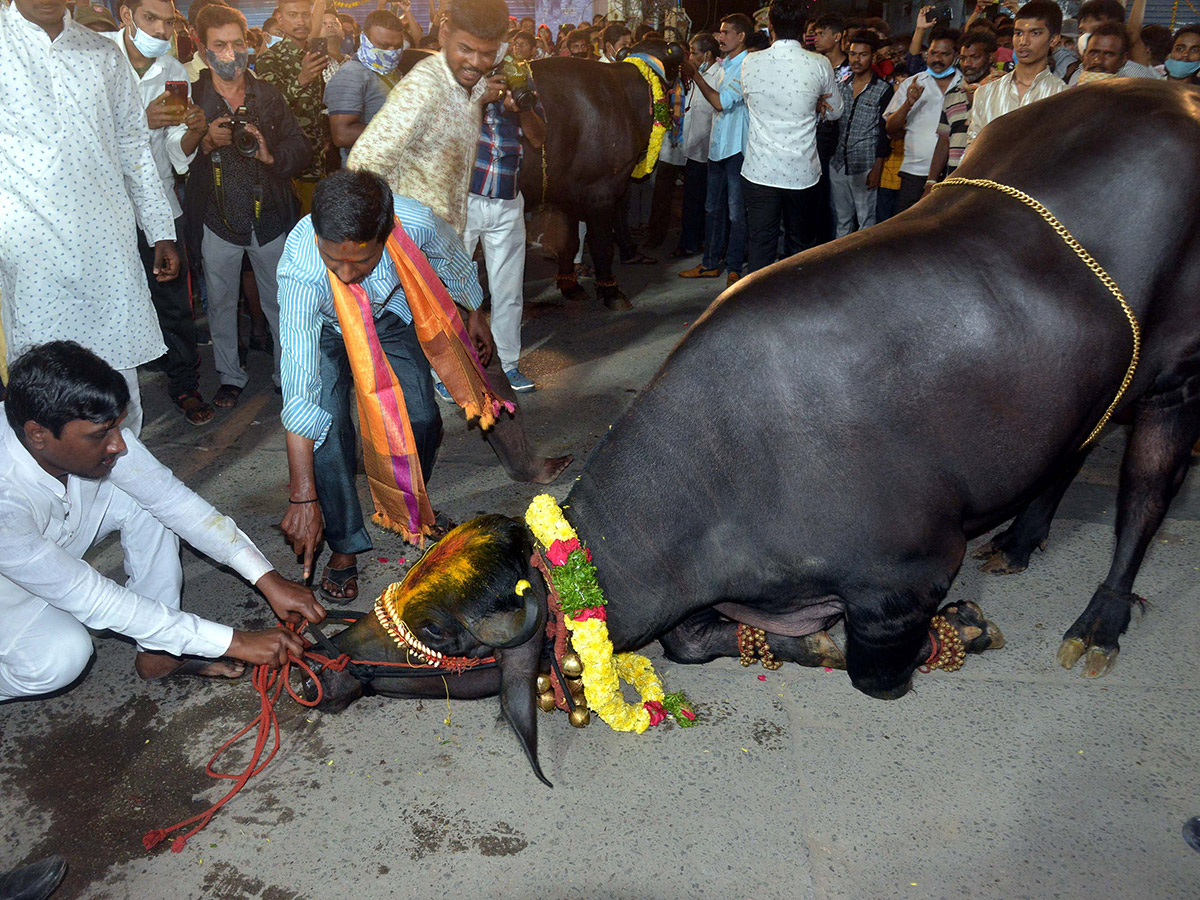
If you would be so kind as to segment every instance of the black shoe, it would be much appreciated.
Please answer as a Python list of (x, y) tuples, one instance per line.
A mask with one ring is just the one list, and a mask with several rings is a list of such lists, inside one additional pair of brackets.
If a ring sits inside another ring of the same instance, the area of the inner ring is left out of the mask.
[(1183, 827), (1183, 837), (1186, 843), (1195, 850), (1200, 851), (1200, 815), (1187, 820)]
[(0, 875), (0, 900), (44, 900), (56, 889), (65, 874), (67, 866), (66, 862), (61, 856), (52, 856), (37, 862)]

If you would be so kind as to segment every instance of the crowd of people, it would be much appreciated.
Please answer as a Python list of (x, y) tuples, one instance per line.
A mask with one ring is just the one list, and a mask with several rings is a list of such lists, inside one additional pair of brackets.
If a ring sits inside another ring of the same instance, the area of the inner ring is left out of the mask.
[[(425, 494), (444, 427), (438, 403), (454, 403), (480, 422), (504, 471), (515, 480), (549, 484), (572, 460), (538, 456), (526, 433), (516, 395), (536, 389), (520, 368), (528, 214), (519, 186), (526, 153), (546, 143), (547, 124), (529, 62), (561, 55), (611, 64), (680, 35), (603, 19), (551, 28), (510, 16), (503, 0), (439, 0), (426, 33), (405, 0), (380, 4), (361, 21), (308, 0), (282, 0), (259, 28), (226, 0), (192, 0), (184, 17), (170, 0), (118, 0), (115, 11), (93, 0), (0, 0), (0, 289), (7, 390), (0, 439), (0, 700), (46, 694), (78, 679), (93, 651), (87, 628), (113, 628), (137, 641), (136, 671), (147, 680), (182, 674), (233, 678), (248, 664), (278, 665), (303, 644), (288, 630), (239, 631), (182, 611), (179, 536), (254, 584), (283, 621), (320, 623), (325, 611), (307, 586), (322, 541), (332, 552), (317, 584), (327, 602), (357, 597), (357, 556), (373, 545), (358, 498), (354, 394), (377, 522), (419, 545), (449, 528)], [(1200, 25), (1142, 26), (1145, 1), (1088, 0), (1066, 21), (1054, 0), (981, 0), (960, 29), (948, 7), (920, 9), (911, 33), (894, 34), (885, 20), (813, 12), (800, 0), (777, 0), (756, 19), (736, 13), (690, 38), (678, 78), (663, 78), (670, 121), (653, 174), (630, 184), (618, 231), (640, 233), (650, 250), (677, 233), (672, 260), (694, 260), (679, 277), (734, 281), (779, 259), (901, 213), (956, 170), (991, 120), (1081, 84), (1120, 78), (1161, 79), (1181, 87), (1200, 84)], [(304, 564), (301, 583), (283, 578), (239, 528), (173, 477), (141, 442), (140, 366), (163, 369), (171, 399), (189, 424), (201, 426), (237, 403), (248, 382), (246, 353), (269, 352), (287, 446), (290, 485), (282, 531)], [(120, 531), (130, 579), (117, 585), (82, 560), (96, 540)], [(219, 386), (209, 399), (200, 394), (202, 309)], [(624, 241), (625, 263), (658, 263)], [(486, 266), (490, 318), (474, 256)], [(405, 50), (431, 51), (402, 67)]]

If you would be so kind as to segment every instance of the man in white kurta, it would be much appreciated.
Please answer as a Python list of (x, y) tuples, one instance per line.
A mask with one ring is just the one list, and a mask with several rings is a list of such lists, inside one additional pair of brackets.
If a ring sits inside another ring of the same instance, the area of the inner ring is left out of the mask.
[[(162, 280), (178, 276), (179, 261), (174, 246), (174, 219), (152, 153), (144, 108), (130, 66), (113, 42), (66, 17), (64, 0), (14, 0), (9, 6), (0, 5), (0, 218), (0, 307), (10, 361), (32, 344), (57, 339), (72, 339), (93, 350), (124, 375), (131, 388), (129, 427), (138, 433), (141, 415), (135, 367), (161, 356), (165, 349), (138, 251), (136, 227), (139, 219), (155, 249), (156, 270)], [(62, 7), (58, 19), (46, 11)]]
[[(128, 393), (120, 375), (78, 344), (56, 341), (33, 349), (12, 364), (7, 403), (0, 404), (0, 700), (48, 693), (70, 684), (81, 674), (94, 650), (87, 628), (119, 632), (137, 641), (140, 650), (135, 665), (142, 678), (156, 678), (176, 672), (216, 676), (238, 674), (240, 667), (207, 661), (223, 655), (254, 664), (278, 665), (304, 648), (297, 634), (278, 628), (255, 632), (239, 631), (181, 610), (182, 569), (177, 535), (218, 563), (229, 566), (260, 589), (277, 615), (291, 622), (320, 621), (325, 614), (308, 589), (282, 578), (238, 526), (179, 481), (120, 422)], [(101, 574), (82, 558), (97, 541), (119, 531), (128, 580), (122, 585)], [(197, 664), (172, 658), (183, 654), (201, 658)]]

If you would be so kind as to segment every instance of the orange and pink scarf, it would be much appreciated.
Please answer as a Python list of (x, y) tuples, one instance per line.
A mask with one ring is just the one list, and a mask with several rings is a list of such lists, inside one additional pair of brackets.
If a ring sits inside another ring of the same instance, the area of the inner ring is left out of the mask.
[[(427, 493), (401, 388), (378, 340), (370, 299), (361, 285), (345, 285), (330, 271), (335, 307), (353, 374), (367, 478), (376, 510), (371, 519), (382, 528), (400, 533), (406, 541), (422, 546), (435, 521)], [(474, 347), (451, 296), (424, 255), (397, 220), (385, 246), (394, 263), (409, 306), (416, 335), (430, 363), (457, 404), (465, 411), (468, 420), (478, 418), (482, 429), (489, 430), (502, 410), (514, 411), (513, 403), (501, 401), (491, 388)]]

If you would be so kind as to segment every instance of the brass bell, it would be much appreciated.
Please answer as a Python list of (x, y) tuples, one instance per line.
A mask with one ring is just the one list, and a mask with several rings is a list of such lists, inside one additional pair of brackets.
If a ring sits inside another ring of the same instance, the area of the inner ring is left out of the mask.
[(538, 705), (544, 712), (552, 712), (556, 707), (556, 700), (553, 691), (546, 691), (538, 695)]
[(582, 679), (578, 678), (567, 678), (567, 687), (570, 692), (574, 694), (582, 694), (584, 690)]
[(572, 692), (571, 696), (574, 703), (575, 707), (580, 708), (587, 709), (588, 706), (585, 695), (581, 692)]
[(570, 724), (577, 728), (582, 728), (586, 726), (590, 723), (590, 711), (585, 707), (581, 706), (577, 706), (577, 708), (570, 712), (569, 717)]
[(541, 694), (552, 690), (552, 685), (549, 674), (544, 673), (537, 675), (536, 684), (536, 690), (538, 694)]
[(579, 656), (573, 652), (565, 653), (561, 662), (561, 667), (564, 674), (569, 678), (577, 678), (581, 677), (583, 670), (583, 665)]

